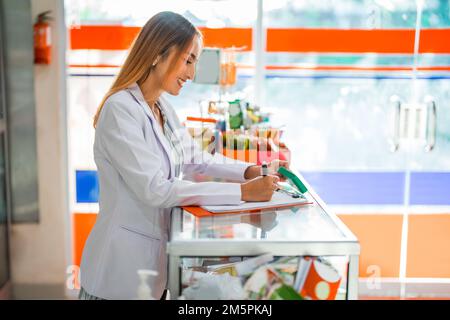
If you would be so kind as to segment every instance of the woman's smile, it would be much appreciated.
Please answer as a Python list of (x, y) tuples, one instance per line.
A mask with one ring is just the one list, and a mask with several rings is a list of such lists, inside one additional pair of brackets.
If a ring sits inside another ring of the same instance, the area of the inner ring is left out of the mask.
[(178, 78), (177, 80), (177, 84), (181, 87), (179, 88), (182, 88), (186, 81), (187, 80), (181, 79), (183, 78)]

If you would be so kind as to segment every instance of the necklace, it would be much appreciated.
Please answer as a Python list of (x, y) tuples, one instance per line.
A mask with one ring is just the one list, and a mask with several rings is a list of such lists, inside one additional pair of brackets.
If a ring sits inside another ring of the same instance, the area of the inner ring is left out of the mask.
[(153, 103), (150, 103), (152, 102), (146, 100), (147, 103), (153, 114), (158, 122), (160, 123), (161, 127), (163, 127), (163, 119), (160, 108), (157, 101), (153, 101)]
[(157, 102), (156, 100), (150, 101), (151, 100), (146, 100), (147, 103), (149, 107), (155, 116), (160, 113), (159, 110), (158, 105), (157, 107)]

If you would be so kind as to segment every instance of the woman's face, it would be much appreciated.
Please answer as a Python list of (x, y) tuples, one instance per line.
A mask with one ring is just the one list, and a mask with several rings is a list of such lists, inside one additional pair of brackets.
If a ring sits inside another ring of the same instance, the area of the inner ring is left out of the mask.
[(165, 62), (167, 70), (170, 70), (170, 64), (177, 63), (173, 69), (170, 73), (166, 74), (162, 89), (166, 92), (172, 95), (178, 95), (183, 87), (187, 80), (193, 80), (195, 75), (195, 70), (198, 59), (202, 49), (201, 45), (201, 41), (198, 36), (195, 36), (191, 44), (188, 48), (186, 52), (182, 52), (180, 57), (178, 60), (175, 56), (175, 52), (170, 53), (169, 57)]

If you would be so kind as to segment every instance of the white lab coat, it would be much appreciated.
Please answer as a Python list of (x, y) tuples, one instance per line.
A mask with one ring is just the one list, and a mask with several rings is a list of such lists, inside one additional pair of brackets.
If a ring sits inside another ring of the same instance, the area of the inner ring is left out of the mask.
[[(236, 204), (240, 202), (241, 192), (239, 183), (202, 182), (198, 183), (178, 179), (174, 177), (174, 162), (169, 145), (160, 126), (157, 122), (147, 104), (138, 85), (134, 84), (108, 98), (100, 115), (96, 130), (94, 148), (94, 156), (98, 171), (100, 189), (99, 202), (100, 208), (96, 223), (86, 242), (83, 253), (80, 272), (80, 284), (89, 294), (106, 299), (136, 299), (139, 282), (137, 269), (151, 269), (159, 272), (159, 276), (149, 280), (153, 296), (158, 299), (165, 289), (167, 280), (167, 264), (166, 245), (169, 234), (171, 208), (183, 205), (193, 205)], [(162, 107), (172, 128), (176, 128), (185, 152), (183, 171), (187, 173), (195, 172), (215, 177), (226, 178), (240, 182), (245, 180), (244, 173), (249, 164), (229, 160), (224, 164), (225, 158), (219, 154), (212, 156), (198, 147), (192, 148), (192, 140), (188, 132), (180, 123), (173, 109), (162, 97)]]

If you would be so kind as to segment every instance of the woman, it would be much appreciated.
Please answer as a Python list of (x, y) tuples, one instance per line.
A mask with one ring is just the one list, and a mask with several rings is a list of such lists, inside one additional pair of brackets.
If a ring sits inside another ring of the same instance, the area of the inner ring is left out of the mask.
[[(171, 210), (175, 207), (185, 205), (237, 204), (241, 201), (266, 201), (271, 199), (279, 177), (273, 175), (260, 177), (260, 168), (250, 164), (227, 160), (218, 154), (213, 156), (200, 150), (180, 123), (173, 109), (161, 95), (165, 92), (172, 95), (178, 95), (185, 82), (194, 78), (196, 63), (201, 51), (202, 39), (200, 32), (188, 21), (180, 15), (169, 12), (161, 12), (150, 19), (140, 32), (117, 78), (101, 104), (94, 118), (95, 135), (94, 156), (98, 171), (100, 190), (99, 204), (100, 208), (96, 223), (85, 245), (81, 266), (81, 299), (135, 299), (139, 282), (137, 269), (149, 269), (158, 271), (159, 276), (152, 279), (150, 284), (154, 298), (161, 297), (166, 287), (167, 277), (167, 259), (165, 247), (168, 240)], [(200, 173), (215, 177), (232, 179), (241, 183), (195, 182), (182, 180), (182, 174)], [(277, 162), (270, 165), (272, 170), (281, 163)]]

